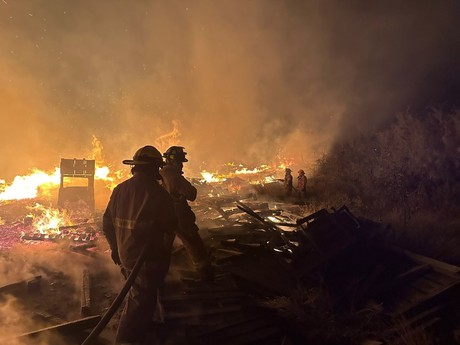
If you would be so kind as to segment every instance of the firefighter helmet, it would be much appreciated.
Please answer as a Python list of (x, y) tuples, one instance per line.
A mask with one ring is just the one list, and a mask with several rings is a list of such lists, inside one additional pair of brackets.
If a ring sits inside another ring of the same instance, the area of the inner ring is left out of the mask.
[(142, 165), (153, 164), (155, 163), (159, 165), (163, 165), (163, 159), (161, 154), (154, 146), (147, 145), (137, 150), (134, 155), (132, 160), (123, 160), (123, 164), (132, 165)]
[(305, 174), (304, 170), (300, 169), (298, 172), (298, 174), (302, 175), (306, 175)]
[(188, 162), (189, 161), (185, 157), (187, 153), (184, 151), (184, 147), (178, 146), (171, 146), (163, 155), (163, 157), (167, 159), (167, 160), (184, 162)]

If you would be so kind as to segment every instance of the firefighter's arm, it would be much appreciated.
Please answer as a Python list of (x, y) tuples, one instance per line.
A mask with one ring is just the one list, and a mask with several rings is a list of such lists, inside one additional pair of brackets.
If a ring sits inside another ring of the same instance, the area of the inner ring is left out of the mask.
[(192, 201), (196, 200), (197, 194), (197, 189), (186, 179), (182, 176), (181, 175), (178, 182), (178, 186), (177, 191), (180, 195), (184, 196), (187, 200)]
[(115, 264), (120, 265), (121, 263), (118, 254), (118, 250), (116, 238), (115, 230), (112, 219), (111, 212), (111, 205), (112, 197), (103, 215), (103, 224), (102, 229), (105, 236), (107, 240), (111, 250), (111, 257)]
[(103, 225), (102, 229), (111, 249), (115, 248), (116, 250), (117, 246), (115, 232), (114, 226), (110, 215), (110, 211), (108, 207), (103, 216)]

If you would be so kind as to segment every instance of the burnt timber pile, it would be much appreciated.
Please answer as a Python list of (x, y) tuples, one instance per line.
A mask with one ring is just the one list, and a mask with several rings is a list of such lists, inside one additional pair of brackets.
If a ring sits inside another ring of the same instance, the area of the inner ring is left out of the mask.
[[(459, 325), (460, 268), (392, 246), (392, 229), (387, 225), (354, 216), (346, 207), (330, 210), (322, 209), (304, 218), (288, 211), (291, 205), (258, 201), (253, 198), (240, 201), (241, 195), (225, 195), (217, 197), (204, 198), (193, 205), (198, 218), (207, 222), (201, 225), (202, 235), (212, 254), (217, 278), (212, 282), (201, 282), (195, 273), (183, 247), (178, 244), (174, 249), (170, 273), (161, 292), (157, 318), (152, 324), (151, 344), (362, 344), (404, 344), (404, 336), (411, 334), (431, 334), (438, 344), (454, 344)], [(17, 336), (24, 344), (35, 343), (45, 334), (56, 334), (68, 344), (80, 344), (100, 319), (109, 302), (115, 298), (116, 291), (111, 292), (90, 269), (82, 271), (81, 303), (72, 307), (76, 310), (71, 320), (63, 320), (53, 314), (36, 311), (35, 315), (42, 319), (43, 328)], [(90, 260), (96, 260), (107, 253), (87, 250), (100, 238), (97, 224), (91, 223), (67, 230), (83, 234), (85, 240), (82, 247), (75, 239), (69, 249), (81, 253)], [(0, 295), (33, 296), (34, 292), (44, 288), (40, 276), (0, 287)], [(105, 344), (111, 343), (118, 318), (118, 313), (96, 343)]]

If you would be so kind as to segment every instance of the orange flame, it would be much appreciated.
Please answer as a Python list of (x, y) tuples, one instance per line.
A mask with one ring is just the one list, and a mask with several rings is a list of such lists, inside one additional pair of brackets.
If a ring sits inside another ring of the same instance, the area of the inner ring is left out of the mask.
[(203, 179), (200, 181), (209, 183), (216, 182), (221, 182), (226, 181), (227, 178), (219, 175), (217, 173), (213, 173), (203, 170), (201, 173)]
[[(0, 201), (18, 200), (25, 199), (33, 199), (40, 195), (42, 196), (47, 195), (53, 190), (57, 189), (60, 185), (60, 169), (56, 167), (52, 173), (47, 173), (36, 168), (32, 169), (32, 173), (26, 176), (16, 176), (11, 184), (8, 185), (5, 180), (0, 179)], [(96, 160), (95, 176), (95, 180), (102, 180), (108, 182), (106, 187), (113, 189), (117, 183), (123, 176), (123, 172), (119, 171), (111, 172), (108, 166), (103, 165), (102, 160), (102, 153), (103, 147), (100, 141), (93, 135), (92, 145), (93, 147), (90, 156), (91, 158)]]
[(54, 188), (60, 184), (60, 169), (56, 167), (54, 173), (48, 174), (38, 169), (34, 169), (32, 174), (25, 176), (16, 176), (10, 186), (5, 183), (0, 184), (0, 200), (14, 200), (34, 198), (39, 194), (39, 189), (44, 192), (48, 189)]
[(61, 234), (60, 227), (68, 225), (72, 225), (72, 222), (68, 216), (65, 210), (60, 211), (60, 210), (52, 208), (48, 208), (40, 204), (36, 203), (35, 205), (28, 208), (34, 213), (29, 215), (32, 219), (32, 223), (33, 227), (38, 231), (43, 234)]

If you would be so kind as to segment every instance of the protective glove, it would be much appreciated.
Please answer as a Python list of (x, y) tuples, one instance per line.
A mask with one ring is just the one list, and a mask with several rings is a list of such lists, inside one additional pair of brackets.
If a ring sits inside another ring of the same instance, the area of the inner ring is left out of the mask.
[(114, 263), (119, 266), (121, 265), (121, 262), (119, 257), (118, 252), (117, 250), (111, 250), (111, 257)]

